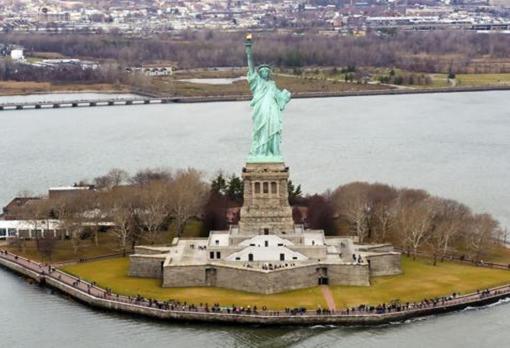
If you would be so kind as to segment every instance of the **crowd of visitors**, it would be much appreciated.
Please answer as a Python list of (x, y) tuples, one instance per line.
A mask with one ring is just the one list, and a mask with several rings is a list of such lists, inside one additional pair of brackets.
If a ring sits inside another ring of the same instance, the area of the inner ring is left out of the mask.
[[(285, 308), (282, 312), (268, 310), (266, 306), (239, 306), (235, 305), (223, 306), (218, 303), (211, 304), (203, 303), (197, 305), (175, 300), (162, 301), (150, 298), (145, 298), (141, 295), (133, 296), (123, 296), (113, 292), (112, 288), (99, 288), (95, 282), (87, 282), (60, 271), (51, 265), (38, 263), (24, 258), (20, 258), (16, 255), (0, 249), (0, 255), (15, 260), (31, 265), (30, 269), (38, 271), (41, 275), (47, 275), (87, 293), (92, 294), (91, 289), (95, 290), (94, 295), (110, 300), (163, 310), (210, 313), (253, 315), (269, 315), (273, 316), (286, 315), (296, 316), (301, 315), (343, 315), (347, 316), (360, 315), (377, 315), (407, 311), (412, 311), (426, 309), (470, 302), (504, 294), (510, 294), (510, 287), (493, 289), (477, 290), (475, 294), (461, 295), (457, 291), (447, 296), (428, 298), (418, 302), (408, 302), (402, 303), (398, 300), (380, 304), (375, 306), (366, 304), (335, 311), (319, 307), (314, 311), (309, 311), (305, 307)], [(262, 266), (274, 270), (276, 265), (268, 264)], [(283, 267), (293, 266), (293, 264), (277, 265)]]
[(361, 255), (352, 254), (353, 263), (357, 264), (361, 264), (363, 263), (363, 259)]
[(244, 266), (242, 267), (253, 269), (257, 267), (260, 267), (260, 269), (265, 270), (275, 270), (292, 267), (294, 267), (297, 265), (294, 263), (274, 263), (276, 264), (271, 263), (255, 264), (246, 263), (242, 265)]

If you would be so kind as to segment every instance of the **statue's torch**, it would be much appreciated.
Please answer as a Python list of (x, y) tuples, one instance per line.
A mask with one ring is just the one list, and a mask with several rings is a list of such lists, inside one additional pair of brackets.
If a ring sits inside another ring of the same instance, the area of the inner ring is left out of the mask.
[(247, 33), (245, 37), (245, 46), (251, 46), (252, 44), (252, 35), (251, 33)]

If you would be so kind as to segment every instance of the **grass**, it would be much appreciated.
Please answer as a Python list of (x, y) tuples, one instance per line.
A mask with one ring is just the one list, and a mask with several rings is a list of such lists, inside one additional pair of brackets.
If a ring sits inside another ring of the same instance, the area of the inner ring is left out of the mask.
[[(80, 259), (78, 258), (90, 258), (107, 255), (120, 252), (120, 249), (118, 239), (113, 233), (99, 233), (98, 238), (98, 245), (96, 245), (92, 239), (81, 240), (79, 250), (76, 255), (74, 252), (71, 240), (57, 240), (51, 258), (51, 262), (67, 262)], [(24, 257), (34, 260), (43, 262), (47, 262), (50, 260), (44, 258), (37, 249), (37, 245), (35, 240), (27, 240), (21, 249), (14, 245), (8, 245), (4, 248)]]
[[(469, 292), (488, 287), (492, 287), (510, 282), (510, 271), (487, 269), (446, 262), (433, 267), (429, 260), (421, 259), (414, 261), (404, 256), (402, 262), (403, 274), (396, 276), (380, 277), (374, 278), (371, 287), (330, 286), (338, 308), (363, 304), (376, 304), (397, 299), (404, 301), (420, 300), (426, 297), (442, 296), (455, 292)], [(319, 286), (311, 288), (271, 295), (261, 295), (219, 288), (162, 288), (159, 280), (127, 277), (128, 258), (111, 259), (65, 266), (63, 270), (91, 281), (96, 281), (100, 286), (112, 288), (116, 292), (127, 295), (134, 295), (141, 294), (146, 297), (166, 300), (171, 299), (186, 301), (197, 304), (218, 302), (224, 305), (236, 304), (245, 306), (249, 305), (266, 306), (272, 309), (302, 306), (313, 310), (318, 306), (327, 307)]]
[(490, 258), (489, 256), (486, 261), (495, 263), (506, 264), (510, 264), (510, 248), (508, 248), (504, 246), (501, 246), (492, 251)]
[(108, 92), (113, 91), (117, 92), (124, 91), (128, 91), (128, 89), (123, 86), (117, 86), (110, 84), (97, 84), (75, 83), (55, 83), (45, 82), (23, 81), (0, 81), (0, 95), (13, 95), (37, 93), (73, 92), (88, 91)]
[(501, 73), (497, 74), (456, 74), (457, 81), (459, 86), (485, 86), (496, 85), (494, 86), (503, 85), (510, 85), (510, 73)]
[[(155, 77), (151, 79), (146, 89), (159, 94), (167, 95), (204, 97), (209, 96), (234, 96), (250, 94), (246, 81), (238, 81), (231, 84), (216, 85), (186, 82), (178, 80), (186, 78), (219, 78), (244, 76), (244, 72), (240, 70), (228, 70), (224, 71), (204, 70), (205, 71), (179, 72), (175, 76)], [(294, 94), (313, 92), (337, 93), (368, 90), (376, 90), (391, 89), (392, 87), (382, 84), (368, 84), (348, 83), (344, 81), (344, 75), (339, 72), (333, 75), (317, 68), (317, 71), (308, 71), (301, 76), (286, 74), (275, 74), (274, 77), (278, 86), (289, 90)], [(127, 86), (120, 86), (109, 84), (95, 84), (75, 83), (55, 84), (57, 83), (27, 81), (23, 82), (13, 81), (0, 81), (0, 95), (10, 95), (49, 92), (74, 91), (96, 91), (100, 92), (111, 91), (128, 91)], [(457, 74), (457, 86), (489, 86), (510, 85), (510, 73), (490, 74), (476, 74)], [(431, 79), (431, 84), (423, 85), (411, 85), (407, 87), (420, 88), (428, 88), (451, 87), (447, 80), (447, 74), (427, 74)], [(376, 76), (388, 74), (390, 69), (378, 68), (372, 68), (367, 70)], [(397, 74), (409, 74), (411, 73), (398, 69), (394, 69)]]
[(402, 260), (403, 275), (374, 278), (370, 287), (349, 287), (335, 286), (331, 288), (338, 308), (364, 303), (377, 304), (398, 299), (404, 302), (445, 295), (455, 292), (466, 293), (489, 287), (510, 283), (510, 271), (499, 270), (476, 267), (450, 262), (439, 263), (434, 267), (429, 259), (418, 259), (414, 261), (403, 255)]
[[(153, 90), (159, 93), (176, 95), (181, 96), (226, 96), (249, 95), (250, 93), (248, 85), (246, 81), (237, 81), (231, 84), (214, 85), (210, 84), (194, 83), (178, 80), (183, 76), (172, 76), (168, 77), (162, 77), (153, 79), (149, 90)], [(309, 92), (341, 92), (367, 90), (373, 90), (390, 89), (389, 86), (352, 83), (346, 83), (342, 81), (334, 81), (322, 79), (297, 77), (297, 76), (275, 74), (274, 78), (279, 88), (285, 88), (289, 90), (294, 94)], [(211, 75), (208, 77), (221, 77), (226, 74), (220, 74), (216, 76)], [(238, 73), (236, 78), (245, 74)]]

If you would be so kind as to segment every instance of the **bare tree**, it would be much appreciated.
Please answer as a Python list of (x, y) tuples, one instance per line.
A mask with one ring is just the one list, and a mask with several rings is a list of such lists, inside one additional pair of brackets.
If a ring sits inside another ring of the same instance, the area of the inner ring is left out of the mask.
[(88, 202), (84, 195), (78, 195), (61, 197), (53, 202), (53, 206), (61, 225), (60, 227), (66, 231), (70, 238), (74, 255), (78, 255), (82, 243), (82, 235), (84, 223), (86, 221), (85, 214), (88, 208)]
[(115, 187), (119, 186), (124, 183), (128, 180), (129, 176), (127, 172), (121, 169), (113, 168), (105, 175), (94, 178), (94, 183), (97, 188), (104, 189), (111, 189)]
[(119, 187), (101, 195), (101, 208), (102, 210), (114, 224), (113, 233), (116, 234), (119, 240), (119, 244), (124, 253), (126, 253), (129, 240), (135, 238), (136, 231), (134, 227), (134, 222), (135, 212), (137, 208), (137, 196), (131, 187)]
[(136, 211), (136, 218), (140, 230), (143, 230), (143, 236), (153, 245), (158, 239), (161, 230), (168, 218), (170, 210), (169, 205), (169, 193), (171, 182), (167, 181), (153, 181), (139, 188), (140, 205)]
[(372, 240), (383, 242), (388, 242), (391, 233), (395, 218), (395, 203), (398, 196), (398, 193), (396, 189), (390, 186), (376, 183), (377, 184), (372, 184), (368, 193), (368, 199), (371, 207), (371, 215), (370, 230), (369, 234)]
[(360, 243), (363, 243), (368, 235), (369, 229), (369, 215), (371, 211), (371, 207), (369, 203), (368, 197), (369, 183), (355, 182), (350, 184), (339, 187), (332, 195), (332, 200), (339, 215), (343, 216), (348, 222), (354, 233), (358, 238)]
[(44, 237), (37, 239), (36, 244), (37, 249), (39, 253), (43, 258), (43, 262), (45, 258), (51, 262), (54, 251), (56, 246), (57, 240), (54, 236), (48, 235), (44, 235)]
[(184, 231), (185, 226), (189, 219), (200, 214), (201, 213), (207, 198), (209, 191), (209, 185), (202, 180), (203, 174), (194, 169), (188, 169), (186, 170), (178, 171), (176, 174), (169, 191), (169, 208), (175, 224), (177, 236), (181, 236)]
[(434, 261), (432, 262), (436, 265), (438, 257), (443, 261), (449, 250), (454, 239), (462, 230), (466, 220), (471, 215), (469, 208), (455, 201), (436, 198), (432, 202), (435, 211), (433, 225), (433, 230), (429, 241), (432, 248)]
[(17, 208), (15, 214), (25, 220), (29, 223), (31, 229), (36, 235), (32, 234), (32, 238), (38, 239), (42, 237), (44, 233), (43, 231), (47, 224), (51, 209), (49, 204), (47, 200), (41, 199), (36, 200), (31, 200), (22, 206)]
[(489, 214), (476, 214), (468, 222), (468, 227), (465, 235), (466, 241), (466, 247), (468, 252), (473, 259), (477, 261), (482, 261), (482, 257), (489, 254), (497, 242), (500, 232), (499, 225), (497, 221), (492, 218)]
[(429, 197), (424, 191), (418, 190), (402, 190), (398, 199), (398, 212), (396, 218), (398, 231), (401, 235), (403, 246), (407, 249), (408, 253), (411, 252), (414, 260), (418, 250), (430, 237), (431, 230), (434, 213), (433, 206)]
[(163, 168), (159, 168), (153, 169), (147, 168), (139, 171), (133, 176), (128, 180), (135, 185), (142, 186), (147, 185), (152, 182), (157, 181), (164, 181), (169, 182), (172, 178), (172, 172), (168, 169)]

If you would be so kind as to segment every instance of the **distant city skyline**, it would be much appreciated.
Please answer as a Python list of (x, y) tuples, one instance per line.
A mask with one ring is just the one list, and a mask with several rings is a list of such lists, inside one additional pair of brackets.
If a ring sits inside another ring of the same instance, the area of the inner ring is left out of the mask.
[(289, 28), (298, 30), (315, 29), (353, 34), (369, 30), (378, 30), (392, 28), (419, 30), (449, 29), (480, 30), (509, 30), (510, 16), (510, 0), (400, 0), (306, 0), (300, 1), (278, 0), (263, 0), (259, 1), (243, 0), (218, 1), (214, 0), (195, 1), (187, 0), (93, 0), (71, 1), (41, 0), (11, 0), (0, 3), (0, 30), (6, 32), (118, 32), (130, 34), (204, 29), (213, 30), (235, 30)]

